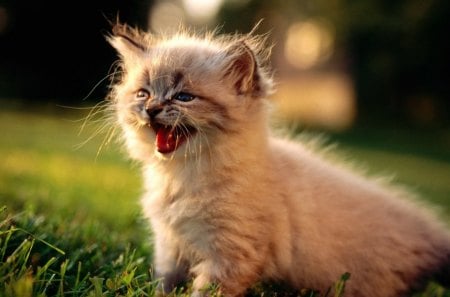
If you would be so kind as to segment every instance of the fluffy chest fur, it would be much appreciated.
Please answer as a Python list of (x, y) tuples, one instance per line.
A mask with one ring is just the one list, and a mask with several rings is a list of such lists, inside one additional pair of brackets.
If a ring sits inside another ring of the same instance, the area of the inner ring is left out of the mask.
[[(174, 232), (190, 244), (205, 244), (205, 250), (212, 238), (221, 234), (221, 230), (239, 230), (240, 226), (250, 220), (257, 221), (269, 216), (271, 212), (261, 208), (268, 193), (271, 178), (264, 169), (256, 164), (260, 159), (249, 161), (247, 170), (242, 170), (241, 166), (246, 166), (243, 160), (234, 166), (221, 164), (219, 159), (207, 164), (186, 164), (181, 168), (176, 167), (170, 172), (153, 167), (147, 168), (145, 172), (147, 192), (143, 199), (144, 209), (149, 211), (148, 215), (150, 219), (158, 222)], [(255, 213), (249, 213), (247, 209), (253, 209)], [(248, 234), (257, 230), (246, 230)], [(227, 158), (226, 163), (231, 161)]]

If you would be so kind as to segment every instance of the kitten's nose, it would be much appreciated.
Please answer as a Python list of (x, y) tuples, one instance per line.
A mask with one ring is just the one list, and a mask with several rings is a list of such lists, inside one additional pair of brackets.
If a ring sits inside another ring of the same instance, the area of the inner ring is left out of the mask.
[(163, 109), (163, 107), (161, 106), (153, 106), (155, 107), (147, 108), (146, 107), (146, 111), (152, 121)]

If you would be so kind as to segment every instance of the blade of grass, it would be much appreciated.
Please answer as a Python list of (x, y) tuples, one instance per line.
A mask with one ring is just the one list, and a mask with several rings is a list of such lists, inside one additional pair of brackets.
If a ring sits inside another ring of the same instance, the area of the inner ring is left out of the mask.
[(60, 272), (60, 282), (58, 291), (59, 291), (60, 296), (64, 296), (64, 279), (66, 274), (68, 263), (69, 265), (69, 260), (65, 260), (61, 265)]
[(16, 228), (11, 228), (15, 231), (20, 231), (27, 234), (28, 235), (32, 237), (36, 240), (46, 245), (56, 251), (62, 255), (65, 255), (65, 252), (52, 244), (38, 237), (24, 229), (15, 227)]

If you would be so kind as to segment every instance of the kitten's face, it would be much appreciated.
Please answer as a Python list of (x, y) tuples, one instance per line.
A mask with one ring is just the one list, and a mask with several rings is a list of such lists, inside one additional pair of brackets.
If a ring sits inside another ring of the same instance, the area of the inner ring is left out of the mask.
[(148, 35), (131, 31), (126, 27), (120, 27), (120, 33), (110, 39), (111, 44), (118, 50), (122, 58), (124, 74), (122, 82), (115, 87), (114, 96), (119, 120), (124, 130), (128, 146), (133, 156), (139, 159), (155, 157), (169, 157), (198, 155), (211, 149), (217, 139), (222, 135), (235, 132), (241, 120), (248, 117), (249, 107), (259, 101), (255, 97), (261, 96), (264, 92), (256, 61), (250, 49), (242, 44), (240, 50), (234, 45), (227, 45), (209, 40), (180, 36), (154, 43), (148, 40)]

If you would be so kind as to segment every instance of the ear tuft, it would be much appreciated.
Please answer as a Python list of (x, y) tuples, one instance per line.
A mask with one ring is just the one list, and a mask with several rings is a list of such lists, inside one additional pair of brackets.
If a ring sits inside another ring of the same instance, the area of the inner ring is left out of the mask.
[(226, 76), (233, 81), (237, 94), (247, 94), (255, 97), (259, 95), (260, 91), (258, 70), (258, 65), (254, 53), (244, 41), (240, 40), (231, 45), (228, 51), (228, 55), (232, 58), (229, 66), (226, 70)]
[(117, 22), (112, 29), (112, 35), (107, 36), (107, 40), (117, 51), (120, 55), (124, 61), (143, 55), (148, 49), (149, 43), (145, 33), (136, 28), (133, 28), (125, 24)]

